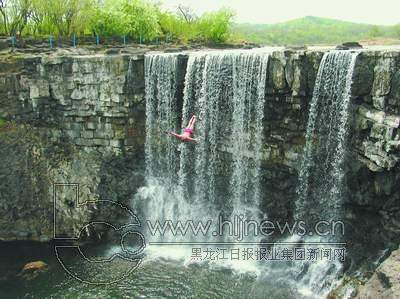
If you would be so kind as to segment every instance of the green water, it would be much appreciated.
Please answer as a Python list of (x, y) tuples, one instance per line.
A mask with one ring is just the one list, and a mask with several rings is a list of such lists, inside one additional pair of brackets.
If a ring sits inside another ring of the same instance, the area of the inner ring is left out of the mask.
[[(0, 243), (0, 298), (295, 298), (291, 291), (283, 287), (279, 287), (267, 281), (263, 281), (253, 273), (243, 273), (239, 274), (228, 268), (221, 268), (217, 269), (206, 264), (192, 264), (185, 266), (182, 261), (170, 260), (161, 258), (145, 259), (137, 269), (117, 283), (106, 285), (93, 285), (81, 282), (67, 274), (57, 259), (54, 250), (54, 246), (34, 243)], [(88, 280), (110, 281), (115, 278), (119, 278), (130, 268), (131, 264), (119, 259), (112, 262), (98, 264), (85, 262), (76, 252), (71, 252), (63, 256), (63, 261), (73, 273)], [(41, 260), (50, 265), (47, 271), (28, 275), (20, 273), (22, 268), (26, 263)], [(97, 256), (109, 251), (108, 247), (99, 245), (87, 251)]]

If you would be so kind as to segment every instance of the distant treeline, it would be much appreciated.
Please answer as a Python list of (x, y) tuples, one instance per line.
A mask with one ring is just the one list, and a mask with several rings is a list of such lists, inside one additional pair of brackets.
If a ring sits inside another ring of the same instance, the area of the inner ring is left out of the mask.
[(48, 36), (61, 37), (93, 35), (104, 37), (121, 37), (125, 36), (141, 42), (152, 41), (159, 39), (166, 39), (170, 41), (187, 42), (225, 42), (230, 36), (230, 28), (234, 14), (229, 10), (224, 9), (219, 11), (206, 13), (197, 17), (189, 8), (180, 6), (176, 12), (168, 12), (161, 9), (159, 4), (155, 4), (149, 0), (0, 0), (0, 34), (9, 36), (26, 37), (41, 37)]
[(109, 38), (114, 38), (145, 43), (164, 40), (179, 43), (202, 42), (222, 43), (228, 41), (246, 41), (260, 44), (271, 45), (336, 44), (348, 41), (355, 41), (377, 39), (400, 39), (400, 25), (390, 26), (381, 26), (355, 23), (316, 17), (307, 17), (277, 24), (233, 24), (234, 13), (228, 9), (205, 13), (200, 16), (195, 15), (189, 7), (178, 6), (176, 13), (163, 10), (160, 4), (147, 0), (0, 0), (0, 35), (23, 37), (43, 38), (51, 36), (57, 39), (88, 36), (97, 36), (102, 40)]
[(330, 19), (315, 17), (306, 17), (282, 23), (274, 24), (234, 24), (233, 30), (241, 39), (261, 44), (274, 45), (295, 45), (318, 44), (336, 44), (351, 41), (355, 41), (379, 39), (400, 39), (400, 25), (390, 26), (381, 26), (365, 24), (361, 24)]

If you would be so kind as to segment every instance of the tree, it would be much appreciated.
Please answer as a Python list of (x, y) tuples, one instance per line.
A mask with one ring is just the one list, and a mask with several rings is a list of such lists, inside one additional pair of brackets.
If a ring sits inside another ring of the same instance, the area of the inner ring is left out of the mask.
[(127, 35), (129, 31), (128, 24), (125, 14), (120, 11), (110, 11), (103, 9), (97, 9), (94, 15), (91, 25), (91, 31), (97, 34), (104, 36), (118, 36)]
[(34, 0), (34, 9), (33, 16), (37, 26), (42, 28), (40, 31), (50, 34), (57, 34), (61, 36), (68, 36), (74, 32), (81, 32), (88, 28), (89, 28), (90, 21), (93, 15), (95, 4), (95, 0)]
[(400, 39), (400, 24), (398, 24), (394, 26), (394, 28), (395, 36)]
[(234, 13), (230, 10), (224, 9), (218, 10), (220, 11), (210, 13), (206, 13), (202, 15), (198, 22), (198, 36), (200, 40), (218, 42), (216, 43), (224, 42), (228, 39), (230, 32), (230, 28), (234, 15)]
[(381, 35), (381, 31), (379, 27), (380, 26), (376, 26), (376, 24), (374, 27), (373, 25), (369, 31), (368, 35), (373, 38), (379, 37)]
[(178, 6), (178, 10), (180, 14), (184, 19), (187, 23), (192, 23), (196, 21), (197, 17), (195, 13), (193, 12), (191, 8), (186, 6), (180, 5)]
[(189, 7), (179, 6), (176, 13), (162, 11), (160, 7), (149, 0), (0, 0), (0, 30), (7, 34), (13, 34), (48, 35), (69, 36), (73, 33), (79, 35), (94, 33), (104, 36), (119, 36), (126, 35), (143, 40), (151, 40), (157, 37), (168, 36), (175, 40), (183, 42), (192, 41), (205, 41), (224, 42), (230, 35), (230, 29), (233, 13), (227, 9), (212, 13), (207, 13), (198, 18)]
[(105, 2), (102, 6), (98, 7), (96, 11), (95, 16), (92, 21), (91, 26), (92, 31), (103, 36), (128, 35), (134, 38), (151, 39), (159, 35), (160, 31), (159, 20), (159, 11), (157, 6), (143, 0), (122, 0), (112, 1), (110, 0)]
[(30, 0), (17, 0), (13, 6), (13, 19), (11, 23), (10, 24), (9, 31), (10, 29), (10, 34), (22, 35), (23, 31), (27, 24), (30, 16), (31, 14), (32, 5), (32, 1)]
[(3, 20), (4, 33), (8, 35), (21, 35), (24, 29), (28, 22), (31, 12), (32, 4), (32, 0), (0, 0), (0, 12), (2, 16)]
[(7, 14), (6, 12), (8, 1), (6, 0), (0, 0), (0, 14), (2, 15), (3, 21), (4, 33), (8, 34), (7, 18)]
[(168, 35), (171, 39), (176, 40), (183, 42), (187, 42), (195, 38), (196, 22), (190, 23), (174, 14), (167, 12), (160, 12), (158, 17), (160, 30), (163, 37)]
[(158, 21), (158, 11), (157, 7), (144, 1), (140, 0), (128, 0), (123, 3), (123, 12), (125, 13), (127, 22), (129, 27), (129, 34), (134, 37), (139, 37), (143, 38), (147, 40), (152, 39), (158, 35), (160, 31)]

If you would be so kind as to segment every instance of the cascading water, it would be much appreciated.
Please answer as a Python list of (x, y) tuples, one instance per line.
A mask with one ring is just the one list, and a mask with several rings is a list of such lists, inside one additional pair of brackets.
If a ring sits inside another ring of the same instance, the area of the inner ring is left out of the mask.
[[(138, 196), (146, 218), (152, 222), (167, 220), (174, 222), (190, 220), (196, 222), (208, 219), (216, 220), (221, 214), (225, 220), (237, 214), (242, 215), (247, 219), (258, 220), (260, 188), (259, 180), (262, 143), (265, 92), (269, 54), (265, 52), (249, 51), (226, 51), (190, 54), (188, 62), (185, 82), (182, 121), (183, 128), (194, 113), (198, 118), (195, 129), (195, 137), (201, 141), (197, 144), (181, 144), (176, 140), (165, 135), (164, 131), (176, 129), (179, 123), (179, 113), (177, 103), (177, 54), (147, 55), (145, 60), (146, 72), (147, 129), (146, 136), (146, 170), (147, 186), (139, 189)], [(345, 51), (333, 51), (324, 55), (317, 77), (306, 136), (306, 145), (298, 189), (299, 197), (296, 204), (296, 219), (311, 222), (322, 217), (327, 221), (340, 218), (342, 197), (345, 193), (343, 186), (343, 167), (348, 123), (348, 112), (353, 71), (357, 53)], [(275, 279), (293, 277), (290, 286), (301, 290), (306, 294), (325, 294), (327, 281), (336, 277), (341, 264), (324, 261), (312, 263), (303, 262), (276, 265), (264, 270)], [(195, 241), (199, 242), (230, 241), (230, 236), (210, 235), (185, 236), (169, 235), (150, 237), (150, 241)], [(317, 241), (314, 237), (307, 237), (303, 241)], [(298, 237), (291, 237), (289, 241), (299, 241)], [(250, 241), (259, 241), (253, 237)]]
[(146, 179), (151, 180), (156, 178), (166, 180), (165, 185), (170, 185), (175, 181), (174, 176), (177, 172), (177, 162), (178, 156), (172, 139), (164, 138), (164, 131), (174, 129), (178, 124), (177, 85), (177, 72), (178, 56), (171, 54), (158, 54), (145, 57), (145, 79), (146, 101), (146, 142), (145, 146), (146, 166)]
[[(261, 51), (225, 51), (197, 53), (189, 55), (185, 83), (182, 119), (182, 127), (186, 125), (194, 113), (198, 118), (195, 128), (195, 137), (201, 141), (197, 144), (181, 144), (173, 138), (165, 135), (164, 131), (177, 129), (178, 118), (176, 91), (177, 55), (171, 54), (147, 55), (145, 59), (146, 77), (146, 131), (146, 168), (147, 186), (140, 189), (138, 195), (143, 211), (147, 211), (146, 218), (153, 222), (158, 221), (170, 220), (174, 222), (190, 220), (195, 222), (207, 220), (218, 221), (220, 214), (226, 219), (236, 213), (255, 220), (258, 216), (259, 178), (262, 142), (265, 92), (268, 60), (269, 54)], [(192, 240), (205, 242), (228, 239), (223, 236), (213, 234), (211, 230), (208, 236), (197, 236)], [(191, 241), (190, 236), (164, 236), (156, 238), (157, 241)]]
[[(349, 126), (349, 109), (353, 72), (358, 53), (346, 51), (332, 51), (325, 54), (322, 59), (317, 76), (309, 114), (306, 136), (306, 143), (303, 160), (300, 169), (297, 201), (295, 215), (297, 221), (304, 221), (311, 224), (321, 221), (341, 221), (343, 200), (346, 192), (344, 184), (344, 171), (343, 166), (346, 155), (346, 144)], [(315, 263), (296, 264), (296, 273), (302, 273), (296, 287), (306, 295), (317, 294), (324, 297), (329, 292), (342, 266), (340, 262), (336, 261), (321, 260)], [(304, 242), (341, 242), (341, 237), (332, 232), (327, 236), (306, 237)]]
[(349, 117), (348, 117), (353, 71), (358, 53), (346, 51), (332, 51), (323, 56), (317, 76), (309, 114), (306, 136), (306, 143), (304, 155), (299, 175), (298, 196), (296, 214), (297, 219), (318, 220), (331, 220), (340, 219), (343, 197), (345, 196), (343, 163), (346, 155), (346, 139), (348, 132)]
[[(145, 213), (146, 219), (152, 223), (167, 220), (176, 221), (187, 212), (184, 208), (184, 203), (179, 195), (177, 182), (179, 166), (179, 154), (175, 140), (167, 136), (164, 132), (175, 130), (179, 123), (178, 98), (177, 90), (178, 62), (179, 56), (176, 54), (154, 54), (145, 56), (146, 125), (145, 159), (146, 165), (146, 186), (141, 188), (138, 193), (140, 208), (144, 211), (150, 211)], [(154, 236), (146, 234), (147, 241), (160, 241), (165, 239), (160, 235)]]
[(235, 58), (233, 80), (235, 83), (233, 105), (234, 105), (232, 134), (235, 138), (232, 148), (232, 152), (234, 160), (234, 166), (231, 184), (233, 191), (232, 197), (233, 201), (234, 214), (238, 214), (242, 209), (243, 203), (246, 203), (246, 209), (251, 212), (249, 216), (257, 217), (258, 212), (258, 205), (260, 198), (260, 169), (263, 138), (263, 126), (266, 79), (268, 56), (258, 56), (255, 58), (249, 55), (243, 55)]
[(234, 214), (242, 214), (248, 218), (257, 219), (259, 198), (259, 179), (263, 129), (263, 124), (266, 78), (269, 54), (259, 52), (229, 51), (218, 53), (201, 53), (189, 57), (183, 112), (184, 125), (193, 113), (199, 115), (199, 121), (196, 129), (202, 142), (193, 149), (189, 147), (184, 148), (182, 153), (180, 178), (183, 186), (187, 186), (186, 190), (190, 194), (193, 190), (197, 201), (216, 204), (227, 216)]

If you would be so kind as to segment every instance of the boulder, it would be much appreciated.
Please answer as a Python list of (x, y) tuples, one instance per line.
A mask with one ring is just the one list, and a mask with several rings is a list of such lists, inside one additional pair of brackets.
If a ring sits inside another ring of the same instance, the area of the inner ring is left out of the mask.
[(360, 287), (357, 298), (400, 298), (400, 249), (392, 252), (392, 254), (378, 267), (371, 278), (364, 285)]
[(23, 272), (30, 271), (42, 270), (46, 270), (48, 269), (48, 265), (45, 262), (41, 261), (36, 261), (32, 262), (25, 264), (22, 270)]
[(362, 45), (357, 42), (346, 42), (342, 44), (337, 46), (336, 48), (337, 50), (341, 50), (358, 49), (363, 48)]
[(41, 261), (35, 261), (26, 264), (18, 276), (27, 281), (33, 280), (37, 278), (40, 274), (47, 271), (48, 270), (48, 266), (45, 262)]

